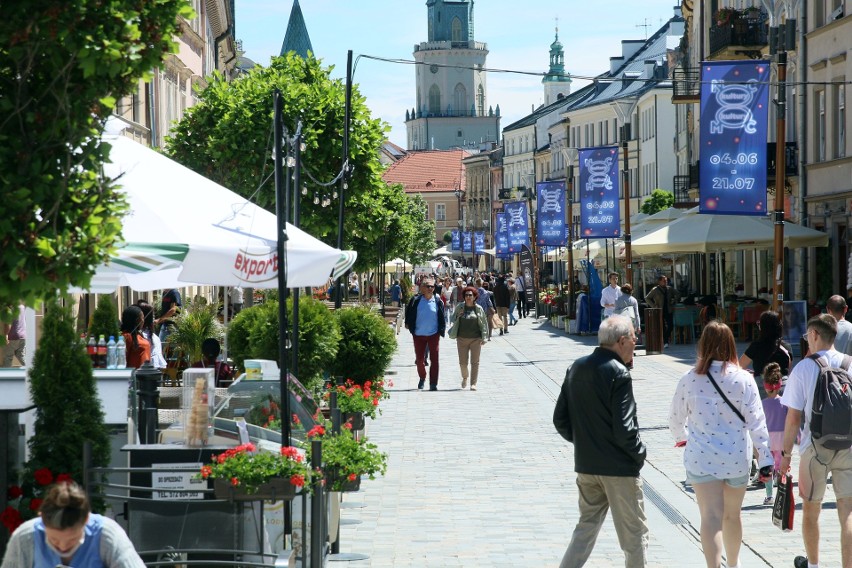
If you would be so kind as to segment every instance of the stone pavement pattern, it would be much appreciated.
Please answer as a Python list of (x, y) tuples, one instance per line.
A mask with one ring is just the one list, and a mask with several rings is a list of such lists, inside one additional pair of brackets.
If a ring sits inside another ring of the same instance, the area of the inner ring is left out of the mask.
[[(386, 477), (364, 481), (360, 492), (345, 496), (345, 502), (363, 502), (364, 508), (342, 508), (341, 551), (369, 554), (369, 560), (329, 564), (362, 568), (367, 567), (557, 567), (578, 517), (572, 446), (554, 431), (551, 414), (568, 365), (594, 348), (597, 336), (569, 336), (541, 319), (526, 318), (483, 347), (478, 391), (462, 390), (455, 343), (445, 338), (441, 340), (439, 392), (419, 391), (411, 335), (403, 328), (391, 369), (391, 399), (383, 403), (383, 414), (367, 425), (367, 436), (390, 455)], [(668, 409), (677, 381), (694, 362), (695, 345), (674, 345), (661, 355), (645, 356), (638, 350), (633, 377), (642, 437), (648, 447), (648, 459), (642, 473), (645, 483), (645, 507), (651, 531), (649, 566), (704, 567), (699, 535), (700, 520), (693, 492), (683, 487), (684, 473), (681, 450), (675, 448), (667, 427)], [(740, 563), (747, 568), (766, 566), (790, 567), (795, 556), (802, 553), (800, 504), (793, 533), (783, 533), (771, 524), (771, 506), (762, 506), (763, 489), (748, 491), (743, 506), (744, 542)], [(839, 529), (830, 485), (821, 519), (821, 566), (840, 566)], [(606, 519), (587, 567), (623, 566), (623, 558), (610, 518)], [(796, 449), (793, 467), (796, 472), (798, 456)]]

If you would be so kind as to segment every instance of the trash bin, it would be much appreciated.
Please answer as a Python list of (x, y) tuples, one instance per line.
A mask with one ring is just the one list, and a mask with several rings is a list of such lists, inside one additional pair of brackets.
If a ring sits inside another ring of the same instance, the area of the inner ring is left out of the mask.
[(662, 353), (663, 347), (663, 318), (662, 309), (658, 308), (646, 308), (644, 316), (645, 328), (645, 340), (646, 354), (650, 355)]
[(162, 380), (162, 373), (148, 361), (135, 372), (138, 401), (138, 433), (142, 444), (153, 444), (157, 442), (156, 431), (158, 424), (158, 413), (159, 393), (158, 388)]

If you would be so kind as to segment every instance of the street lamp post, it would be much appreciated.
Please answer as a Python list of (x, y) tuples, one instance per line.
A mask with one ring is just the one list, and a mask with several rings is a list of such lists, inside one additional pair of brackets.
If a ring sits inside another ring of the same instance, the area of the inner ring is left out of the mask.
[(785, 177), (786, 115), (786, 76), (787, 56), (783, 23), (779, 28), (778, 39), (780, 46), (776, 55), (778, 82), (776, 108), (777, 115), (776, 126), (776, 170), (775, 193), (774, 222), (774, 269), (773, 273), (774, 285), (772, 307), (776, 312), (783, 305), (784, 295), (784, 190), (786, 181)]
[[(624, 221), (625, 225), (625, 230), (623, 238), (625, 245), (625, 259), (626, 269), (625, 280), (633, 286), (633, 271), (630, 222), (630, 205), (628, 147), (628, 140), (630, 137), (630, 122), (625, 122), (622, 127), (623, 170)], [(615, 263), (615, 250), (614, 252), (614, 265)]]

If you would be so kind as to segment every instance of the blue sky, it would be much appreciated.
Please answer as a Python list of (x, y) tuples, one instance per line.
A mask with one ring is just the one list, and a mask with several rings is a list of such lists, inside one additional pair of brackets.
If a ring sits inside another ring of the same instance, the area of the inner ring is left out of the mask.
[[(609, 69), (609, 57), (620, 55), (622, 39), (643, 39), (658, 30), (674, 13), (675, 0), (611, 0), (595, 10), (585, 2), (558, 0), (478, 0), (475, 4), (475, 40), (487, 43), (489, 51), (486, 67), (544, 73), (549, 67), (549, 47), (553, 40), (557, 16), (559, 20), (559, 37), (564, 46), (566, 70), (576, 77), (594, 76)], [(299, 0), (315, 53), (327, 65), (335, 65), (334, 76), (345, 77), (346, 51), (352, 49), (354, 59), (360, 54), (411, 60), (414, 44), (427, 40), (426, 0)], [(353, 76), (373, 113), (391, 125), (390, 140), (404, 147), (406, 141), (404, 120), (405, 110), (414, 107), (415, 73), (413, 66), (360, 59)], [(242, 41), (246, 56), (266, 66), (271, 56), (279, 54), (293, 0), (236, 0), (236, 38)], [(544, 101), (540, 77), (498, 73), (488, 75), (488, 106), (501, 105), (501, 128), (521, 118)], [(575, 78), (571, 89), (578, 89), (588, 82)]]

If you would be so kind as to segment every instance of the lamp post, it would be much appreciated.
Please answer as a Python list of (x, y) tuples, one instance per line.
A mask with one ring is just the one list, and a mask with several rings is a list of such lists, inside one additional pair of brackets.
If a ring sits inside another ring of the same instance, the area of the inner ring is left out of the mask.
[(569, 284), (569, 319), (575, 319), (576, 315), (575, 304), (573, 300), (576, 290), (574, 290), (574, 282), (573, 265), (574, 261), (573, 254), (574, 230), (573, 212), (574, 200), (574, 163), (578, 153), (578, 148), (565, 148), (561, 150), (566, 162), (566, 177), (567, 219), (569, 231), (568, 234), (568, 262), (567, 277)]
[(774, 219), (774, 268), (773, 273), (774, 283), (773, 298), (772, 302), (773, 310), (778, 311), (784, 301), (784, 196), (786, 165), (785, 161), (786, 131), (786, 75), (787, 57), (784, 24), (780, 24), (777, 34), (779, 46), (776, 56), (778, 81), (776, 107), (777, 116), (776, 123), (776, 169)]
[[(532, 208), (533, 201), (535, 197), (535, 183), (536, 179), (535, 172), (535, 162), (533, 162), (533, 173), (522, 176), (529, 184), (526, 190), (530, 220), (531, 242), (531, 250), (533, 261), (533, 288), (534, 292), (533, 297), (535, 302), (535, 295), (540, 287), (540, 274), (538, 262), (538, 258), (536, 240), (536, 232), (535, 215)], [(540, 315), (536, 311), (536, 316)]]
[(459, 241), (461, 256), (462, 260), (464, 260), (463, 239), (464, 222), (464, 218), (462, 210), (462, 198), (465, 192), (459, 187), (453, 192), (457, 198), (458, 202), (458, 226), (460, 233), (459, 237)]
[[(623, 185), (624, 207), (624, 215), (625, 231), (623, 237), (625, 245), (625, 259), (626, 269), (625, 280), (633, 286), (633, 271), (630, 222), (630, 205), (628, 147), (628, 141), (630, 137), (630, 123), (625, 121), (621, 130), (622, 138), (623, 160)], [(615, 263), (615, 250), (614, 252), (614, 265)]]

